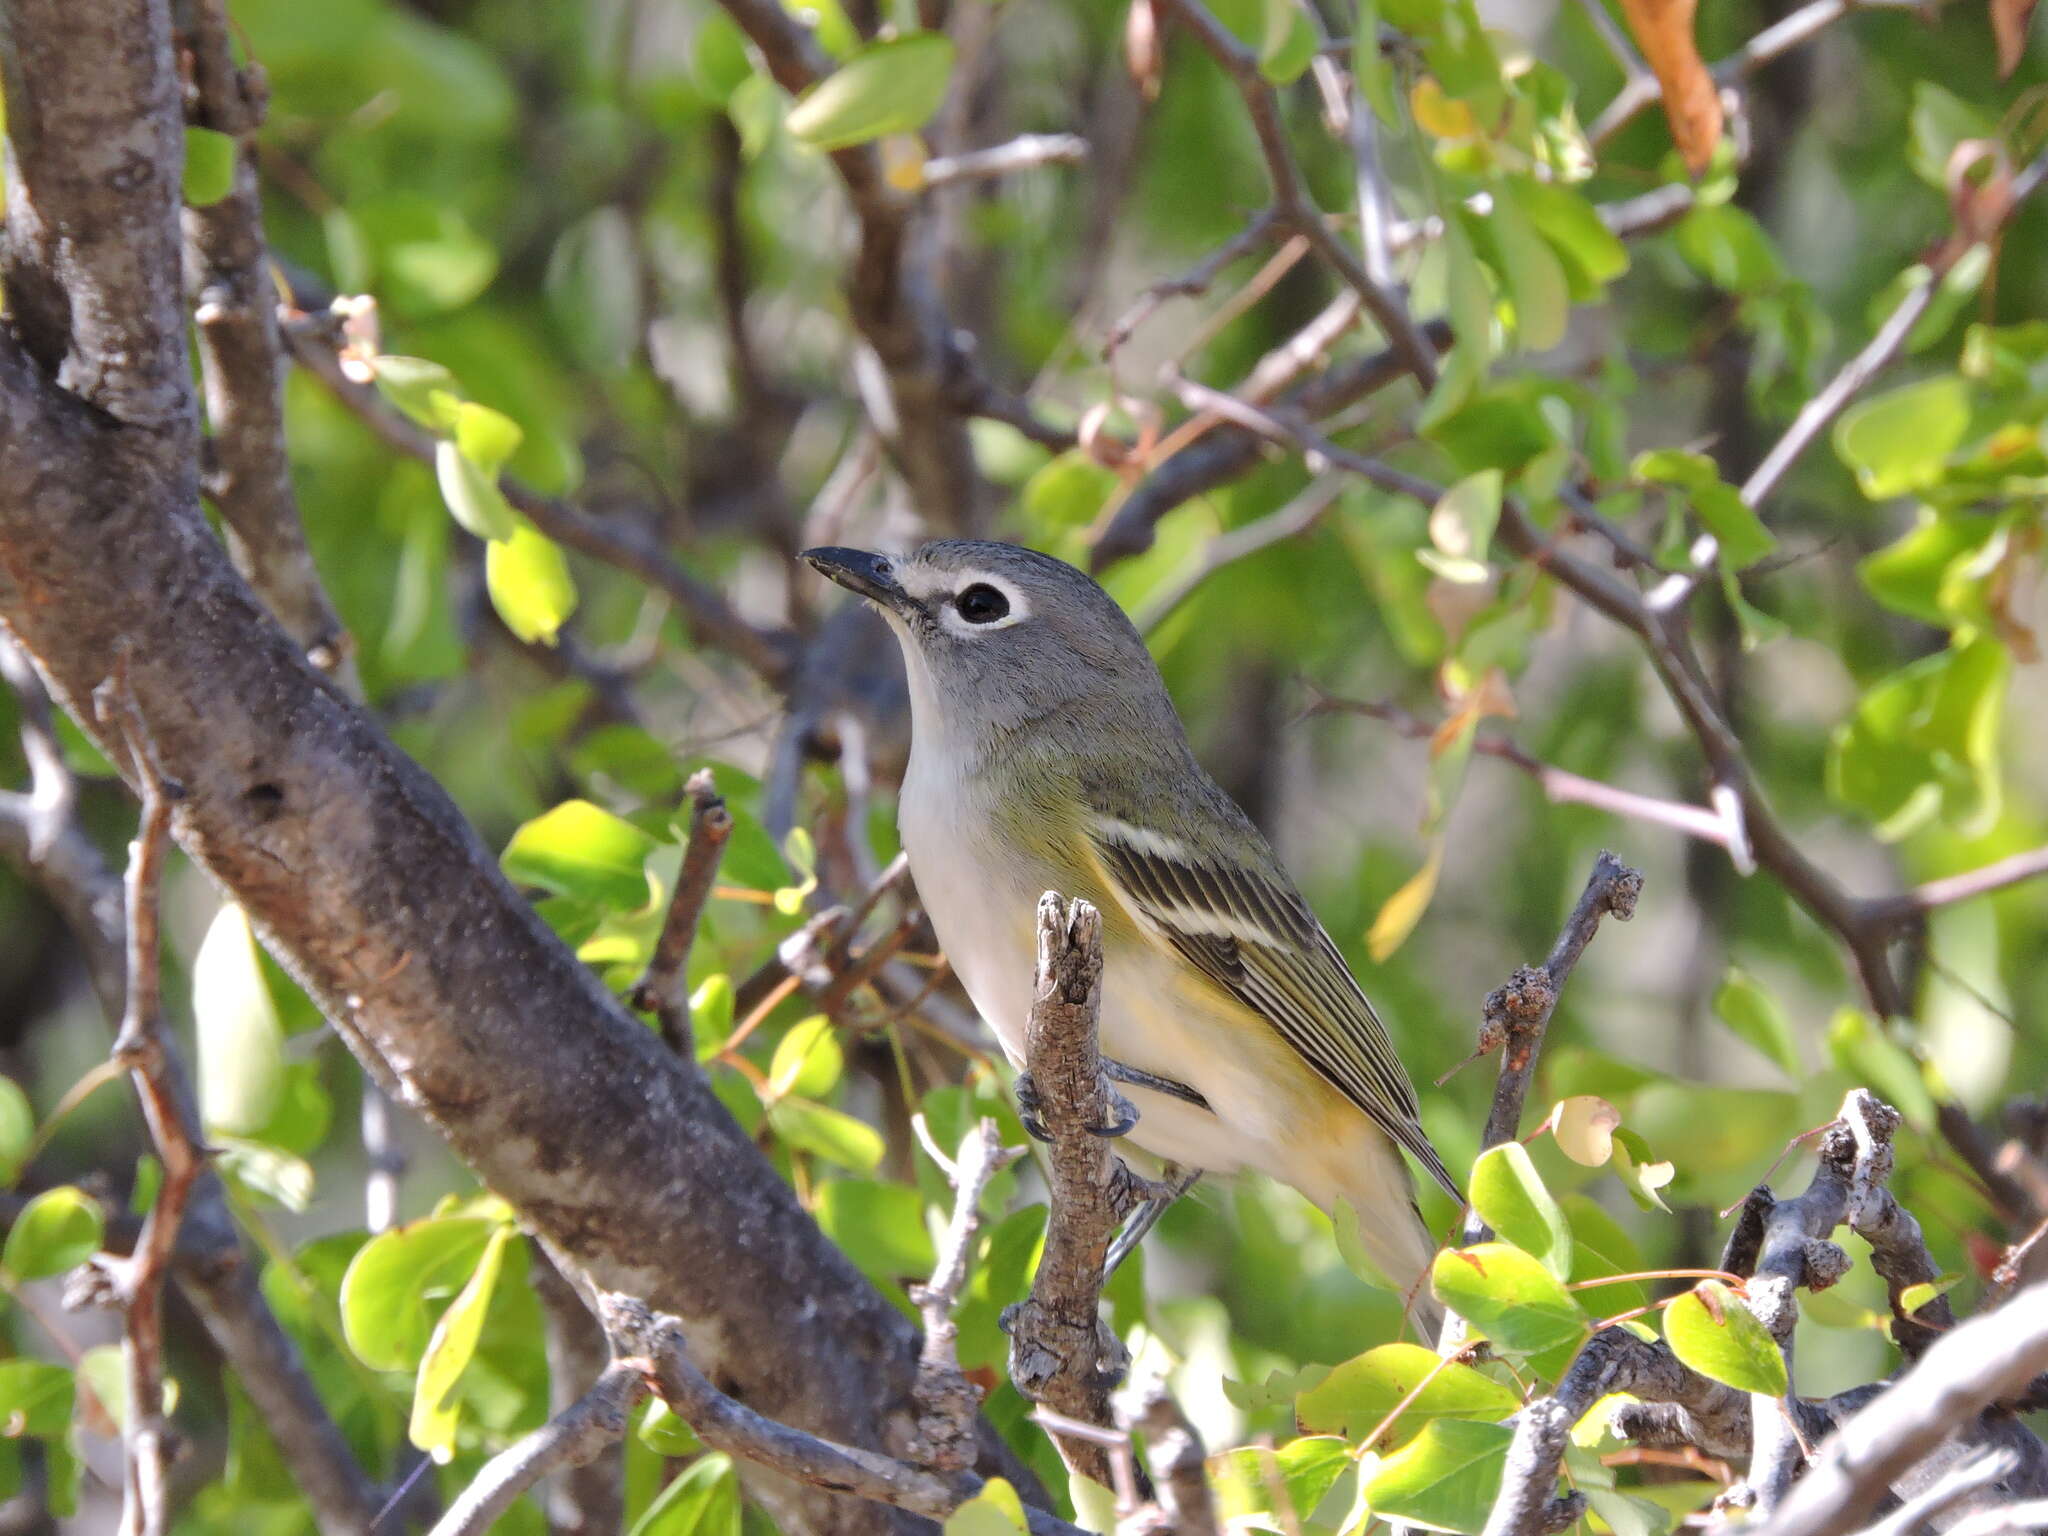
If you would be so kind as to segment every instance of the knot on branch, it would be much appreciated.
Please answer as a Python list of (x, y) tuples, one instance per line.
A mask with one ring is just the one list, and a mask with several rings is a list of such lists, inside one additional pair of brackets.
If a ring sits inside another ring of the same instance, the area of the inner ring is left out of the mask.
[(1063, 1385), (1104, 1398), (1125, 1379), (1131, 1359), (1120, 1338), (1098, 1317), (1078, 1321), (1061, 1315), (1034, 1296), (1003, 1310), (999, 1324), (1012, 1341), (1009, 1366), (1012, 1381), (1022, 1395), (1034, 1401), (1054, 1399)]
[(1837, 1244), (1823, 1239), (1808, 1239), (1804, 1247), (1802, 1286), (1816, 1292), (1830, 1288), (1844, 1277), (1853, 1265), (1847, 1252)]
[(1536, 966), (1519, 967), (1507, 983), (1489, 994), (1484, 1005), (1486, 1026), (1505, 1031), (1508, 1035), (1540, 1025), (1553, 1009), (1557, 999), (1556, 986), (1547, 971)]

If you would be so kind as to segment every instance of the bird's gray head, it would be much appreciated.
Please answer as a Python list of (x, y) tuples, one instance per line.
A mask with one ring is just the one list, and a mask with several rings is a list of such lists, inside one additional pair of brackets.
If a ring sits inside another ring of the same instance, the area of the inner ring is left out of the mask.
[(1113, 598), (1085, 573), (1055, 558), (1012, 545), (985, 541), (945, 540), (927, 543), (909, 554), (888, 555), (835, 547), (808, 549), (801, 557), (819, 572), (873, 603), (890, 622), (903, 646), (915, 701), (936, 707), (941, 718), (929, 723), (949, 729), (970, 720), (1001, 729), (1044, 718), (1091, 698), (1122, 698), (1129, 705), (1164, 702), (1164, 690), (1143, 640)]

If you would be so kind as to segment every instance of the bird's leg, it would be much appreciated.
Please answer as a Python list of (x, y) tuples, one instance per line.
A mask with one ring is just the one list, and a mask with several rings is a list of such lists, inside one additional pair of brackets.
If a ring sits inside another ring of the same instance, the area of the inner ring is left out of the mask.
[(1114, 1242), (1105, 1260), (1104, 1273), (1105, 1283), (1138, 1247), (1170, 1205), (1193, 1188), (1202, 1176), (1202, 1171), (1167, 1162), (1162, 1170), (1164, 1177), (1158, 1181), (1145, 1180), (1123, 1169), (1137, 1208)]
[(1112, 1118), (1109, 1124), (1090, 1127), (1091, 1132), (1099, 1136), (1112, 1138), (1124, 1136), (1137, 1125), (1139, 1117), (1135, 1104), (1112, 1086), (1107, 1088), (1107, 1107)]

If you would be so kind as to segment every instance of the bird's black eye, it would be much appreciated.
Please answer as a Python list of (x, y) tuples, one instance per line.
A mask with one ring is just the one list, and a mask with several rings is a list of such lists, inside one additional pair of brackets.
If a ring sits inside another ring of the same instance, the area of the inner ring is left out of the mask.
[(985, 583), (978, 583), (967, 587), (954, 598), (955, 609), (969, 624), (989, 624), (1010, 614), (1009, 600), (998, 588)]

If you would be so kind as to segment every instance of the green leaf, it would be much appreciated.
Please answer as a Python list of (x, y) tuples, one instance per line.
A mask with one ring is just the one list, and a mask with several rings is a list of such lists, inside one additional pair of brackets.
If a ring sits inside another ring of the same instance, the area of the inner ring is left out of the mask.
[(636, 1433), (638, 1440), (657, 1455), (666, 1458), (694, 1455), (704, 1449), (701, 1439), (691, 1427), (671, 1410), (663, 1400), (655, 1398), (650, 1401)]
[(1290, 84), (1306, 70), (1315, 56), (1318, 39), (1299, 0), (1261, 0), (1263, 23), (1259, 52), (1260, 69), (1266, 79), (1276, 85)]
[(1951, 571), (1969, 564), (1998, 531), (1999, 521), (1991, 517), (1941, 513), (1925, 505), (1918, 510), (1913, 530), (1862, 560), (1857, 567), (1861, 579), (1877, 600), (1895, 611), (1937, 627), (1953, 628), (1955, 617), (1947, 591)]
[(1305, 1430), (1341, 1435), (1353, 1442), (1375, 1429), (1426, 1378), (1427, 1382), (1389, 1431), (1397, 1444), (1432, 1419), (1449, 1418), (1495, 1421), (1510, 1415), (1521, 1405), (1518, 1393), (1465, 1364), (1445, 1362), (1430, 1349), (1406, 1342), (1376, 1347), (1335, 1367), (1320, 1384), (1298, 1396), (1296, 1418)]
[(1839, 457), (1855, 472), (1860, 488), (1871, 500), (1883, 500), (1932, 485), (1941, 478), (1949, 456), (1960, 446), (1969, 427), (1970, 410), (1967, 386), (1961, 376), (1950, 374), (1914, 383), (1862, 401), (1844, 414), (1836, 424), (1832, 438)]
[(870, 1277), (892, 1280), (929, 1275), (937, 1256), (925, 1221), (923, 1201), (917, 1190), (909, 1185), (843, 1178), (824, 1182), (818, 1188), (814, 1213), (822, 1230)]
[(33, 1108), (25, 1092), (13, 1078), (0, 1075), (0, 1185), (11, 1186), (19, 1177), (35, 1137), (37, 1125)]
[(1864, 695), (1853, 717), (1832, 736), (1826, 772), (1829, 794), (1875, 819), (1879, 838), (1896, 841), (1938, 816), (1968, 837), (1982, 835), (1997, 820), (2003, 802), (1999, 743), (2011, 658), (2005, 646), (1991, 633), (1958, 634), (1947, 650), (1917, 661), (1879, 682)]
[(79, 1266), (99, 1250), (103, 1236), (103, 1220), (99, 1206), (78, 1187), (68, 1185), (52, 1188), (33, 1198), (18, 1215), (0, 1251), (0, 1265), (14, 1280), (32, 1280), (62, 1273)]
[(776, 1044), (774, 1055), (768, 1062), (768, 1094), (776, 1099), (788, 1094), (800, 1094), (805, 1098), (823, 1098), (840, 1079), (840, 1072), (846, 1063), (846, 1051), (840, 1047), (840, 1037), (824, 1014), (814, 1014), (792, 1025)]
[(442, 1315), (427, 1346), (418, 1373), (408, 1434), (411, 1443), (442, 1465), (453, 1459), (459, 1411), (458, 1384), (476, 1354), (491, 1299), (503, 1264), (506, 1245), (517, 1236), (517, 1228), (505, 1223), (493, 1223), (489, 1238), (466, 1284)]
[(690, 998), (690, 1017), (698, 1061), (707, 1061), (717, 1055), (732, 1032), (735, 1017), (736, 995), (730, 976), (722, 972), (706, 977)]
[(239, 147), (232, 136), (202, 127), (188, 126), (184, 130), (184, 159), (182, 179), (182, 199), (188, 207), (201, 208), (218, 202), (233, 192)]
[(463, 400), (456, 408), (454, 437), (460, 452), (485, 475), (495, 477), (519, 447), (524, 435), (518, 424), (503, 414), (484, 405)]
[(1508, 1142), (1485, 1151), (1474, 1165), (1469, 1195), (1474, 1209), (1502, 1239), (1537, 1257), (1552, 1274), (1561, 1280), (1570, 1277), (1572, 1262), (1572, 1235), (1568, 1222), (1540, 1178), (1526, 1149), (1519, 1142)]
[(219, 1170), (240, 1188), (297, 1214), (310, 1208), (315, 1190), (315, 1176), (311, 1165), (301, 1157), (268, 1143), (220, 1134), (210, 1138), (217, 1144)]
[(1699, 520), (1717, 539), (1724, 568), (1738, 571), (1769, 554), (1777, 546), (1774, 539), (1736, 489), (1722, 481), (1713, 463), (1702, 454), (1662, 448), (1640, 454), (1632, 467), (1632, 477), (1640, 482), (1669, 485), (1682, 489)]
[(1612, 1166), (1638, 1208), (1646, 1211), (1652, 1209), (1669, 1210), (1659, 1191), (1670, 1183), (1676, 1173), (1672, 1162), (1654, 1160), (1642, 1135), (1623, 1129), (1614, 1132)]
[(462, 403), (457, 382), (450, 370), (436, 361), (406, 356), (384, 355), (374, 359), (375, 386), (384, 397), (415, 422), (440, 436), (454, 430)]
[(1234, 1531), (1271, 1531), (1314, 1530), (1310, 1518), (1351, 1463), (1352, 1446), (1341, 1437), (1301, 1436), (1275, 1449), (1252, 1445), (1224, 1452), (1210, 1462), (1221, 1507), (1223, 1529)]
[(579, 596), (562, 549), (523, 518), (517, 518), (509, 538), (489, 542), (486, 547), (486, 585), (493, 605), (508, 629), (523, 642), (555, 645), (560, 628), (575, 611)]
[(1074, 448), (1051, 459), (1030, 476), (1019, 495), (1019, 505), (1028, 528), (1042, 540), (1064, 531), (1087, 527), (1099, 516), (1110, 497), (1116, 494), (1121, 484), (1114, 471), (1098, 463), (1084, 451)]
[(1514, 194), (1503, 184), (1497, 187), (1491, 224), (1503, 267), (1501, 274), (1514, 310), (1516, 335), (1524, 351), (1545, 352), (1563, 341), (1569, 320), (1570, 294), (1564, 267), (1550, 245), (1540, 236)]
[(629, 1536), (740, 1536), (741, 1514), (737, 1479), (732, 1461), (724, 1453), (710, 1452), (693, 1462), (675, 1478), (633, 1526)]
[(1957, 145), (1968, 139), (1996, 138), (1999, 130), (1995, 117), (1930, 80), (1914, 81), (1907, 161), (1920, 178), (1938, 190), (1947, 191), (1951, 158)]
[(1411, 1444), (1383, 1460), (1360, 1491), (1375, 1516), (1468, 1535), (1482, 1531), (1497, 1493), (1513, 1431), (1506, 1426), (1440, 1418), (1431, 1422)]
[(239, 904), (224, 904), (213, 918), (192, 965), (192, 1004), (198, 1040), (198, 1090), (203, 1123), (209, 1131), (246, 1136), (262, 1130), (277, 1111), (284, 1087), (284, 1031), (247, 916)]
[(1582, 1308), (1538, 1259), (1509, 1243), (1495, 1242), (1437, 1254), (1431, 1276), (1433, 1294), (1507, 1353), (1534, 1354), (1575, 1342), (1587, 1331), (1587, 1318)]
[(0, 1424), (9, 1436), (26, 1435), (41, 1438), (57, 1438), (69, 1433), (76, 1394), (75, 1379), (72, 1369), (38, 1361), (20, 1358), (0, 1361)]
[(1921, 1062), (1868, 1015), (1856, 1009), (1845, 1007), (1837, 1011), (1828, 1028), (1829, 1055), (1840, 1069), (1894, 1106), (1916, 1130), (1930, 1131), (1938, 1114)]
[(543, 293), (556, 329), (575, 359), (599, 374), (616, 375), (626, 370), (643, 344), (646, 325), (639, 237), (627, 213), (614, 205), (596, 209), (564, 230), (554, 243), (544, 276)]
[(950, 39), (939, 33), (920, 32), (863, 47), (838, 69), (804, 91), (790, 110), (785, 125), (793, 137), (825, 151), (849, 147), (891, 134), (917, 131), (937, 110), (944, 98), (956, 50)]
[(1939, 1277), (1935, 1281), (1918, 1283), (1905, 1287), (1900, 1294), (1898, 1304), (1899, 1311), (1909, 1316), (1955, 1287), (1963, 1278), (1961, 1274), (1952, 1274)]
[(1513, 197), (1539, 233), (1565, 258), (1567, 277), (1573, 279), (1571, 296), (1578, 302), (1597, 301), (1603, 288), (1623, 275), (1630, 265), (1627, 248), (1602, 220), (1591, 202), (1578, 191), (1562, 183), (1519, 177), (1513, 183)]
[(1773, 1000), (1757, 981), (1738, 968), (1730, 969), (1712, 1000), (1716, 1014), (1739, 1037), (1783, 1069), (1792, 1079), (1801, 1080), (1803, 1071), (1790, 1023)]
[(1485, 582), (1490, 574), (1486, 561), (1502, 505), (1503, 476), (1499, 469), (1487, 469), (1465, 477), (1447, 489), (1430, 512), (1427, 526), (1434, 549), (1418, 550), (1418, 559), (1436, 574), (1457, 584), (1474, 585)]
[(996, 1477), (988, 1480), (973, 1498), (962, 1503), (945, 1519), (942, 1536), (1023, 1536), (1028, 1527), (1020, 1499), (1014, 1488), (1006, 1479)]
[(1708, 1279), (1666, 1307), (1663, 1323), (1665, 1338), (1680, 1361), (1702, 1375), (1745, 1392), (1781, 1398), (1789, 1389), (1784, 1357), (1770, 1334), (1725, 1282)]
[(1379, 37), (1380, 0), (1360, 0), (1353, 13), (1352, 73), (1357, 89), (1383, 124), (1393, 128), (1401, 122), (1394, 92), (1393, 68), (1381, 52)]
[(1755, 294), (1776, 287), (1785, 280), (1784, 268), (1767, 234), (1753, 215), (1731, 203), (1697, 204), (1673, 230), (1673, 246), (1690, 265), (1717, 287), (1734, 294)]
[(885, 1148), (881, 1136), (868, 1124), (844, 1113), (810, 1101), (792, 1096), (776, 1100), (769, 1108), (770, 1125), (790, 1148), (807, 1152), (859, 1173), (872, 1173), (879, 1165)]
[(513, 882), (614, 909), (640, 910), (652, 900), (644, 862), (655, 847), (654, 839), (630, 823), (584, 800), (569, 800), (517, 829), (501, 857), (502, 868)]
[(512, 538), (521, 521), (499, 489), (494, 475), (487, 475), (462, 453), (454, 441), (444, 439), (436, 445), (436, 474), (445, 505), (458, 523), (477, 537), (494, 541)]
[(415, 1370), (425, 1353), (434, 1325), (434, 1302), (447, 1299), (469, 1279), (498, 1224), (478, 1216), (444, 1216), (413, 1222), (379, 1234), (363, 1245), (351, 1260), (341, 1283), (339, 1303), (345, 1338), (357, 1357), (374, 1370)]

